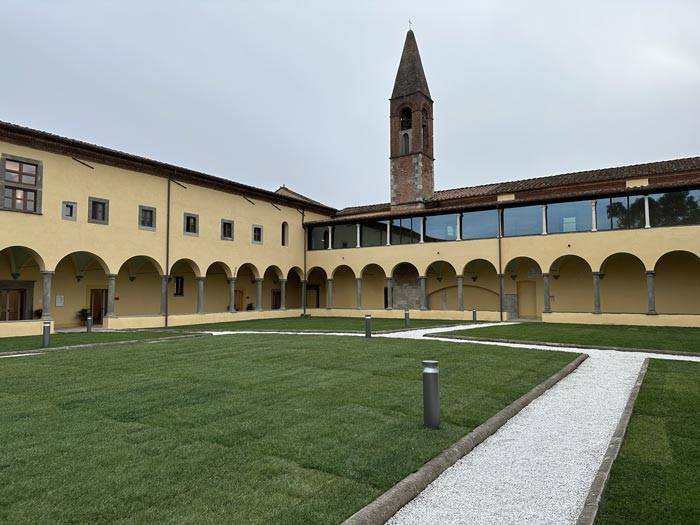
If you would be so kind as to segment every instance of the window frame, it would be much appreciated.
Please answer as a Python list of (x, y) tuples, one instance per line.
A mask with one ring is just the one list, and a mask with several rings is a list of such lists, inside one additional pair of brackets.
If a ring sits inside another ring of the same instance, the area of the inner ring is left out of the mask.
[[(196, 237), (199, 236), (200, 226), (199, 220), (199, 216), (200, 215), (188, 212), (183, 212), (183, 234), (188, 236), (192, 236)], [(187, 231), (187, 218), (194, 218), (195, 220), (196, 232), (191, 232)]]
[[(140, 230), (151, 231), (156, 231), (157, 223), (157, 211), (155, 207), (143, 205), (138, 205), (138, 213), (137, 217), (138, 227)], [(141, 223), (142, 211), (150, 211), (153, 213), (153, 217), (152, 226), (146, 226)]]
[[(2, 196), (0, 203), (0, 210), (11, 211), (22, 213), (42, 214), (43, 173), (43, 162), (39, 160), (3, 153), (0, 157), (0, 196)], [(35, 185), (21, 183), (21, 174), (18, 182), (6, 181), (6, 161), (18, 162), (24, 164), (30, 164), (36, 166), (35, 181)], [(32, 191), (35, 193), (34, 206), (35, 210), (29, 210), (17, 209), (13, 207), (9, 208), (4, 206), (4, 196), (6, 188), (25, 191)]]
[(281, 224), (281, 246), (285, 247), (289, 246), (289, 226), (287, 222), (283, 221)]
[(184, 297), (184, 276), (174, 276), (174, 291), (173, 296), (176, 297)]
[[(221, 220), (220, 227), (221, 240), (230, 241), (234, 241), (235, 237), (234, 220), (230, 219), (226, 219), (222, 218)], [(231, 228), (231, 236), (227, 238), (224, 234), (224, 224), (230, 224)]]
[[(78, 207), (77, 202), (71, 201), (62, 201), (61, 210), (61, 216), (63, 220), (73, 221), (77, 221)], [(73, 209), (73, 214), (70, 216), (66, 215), (66, 205), (72, 205)]]
[[(264, 238), (264, 234), (263, 225), (254, 224), (252, 225), (251, 236), (251, 242), (254, 244), (263, 244)], [(258, 241), (255, 240), (255, 231), (256, 227), (260, 229), (260, 240)]]
[[(88, 223), (103, 225), (109, 225), (109, 200), (101, 198), (89, 196), (88, 199)], [(100, 203), (104, 204), (105, 208), (105, 219), (103, 220), (94, 219), (92, 216), (92, 211), (93, 203)]]

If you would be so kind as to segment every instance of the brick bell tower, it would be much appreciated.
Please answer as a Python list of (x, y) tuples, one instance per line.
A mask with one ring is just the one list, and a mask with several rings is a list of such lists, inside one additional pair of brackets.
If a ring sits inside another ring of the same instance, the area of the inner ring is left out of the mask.
[(390, 148), (391, 204), (392, 208), (420, 208), (424, 206), (424, 202), (432, 198), (434, 190), (433, 155), (433, 105), (413, 30), (408, 30), (390, 102)]

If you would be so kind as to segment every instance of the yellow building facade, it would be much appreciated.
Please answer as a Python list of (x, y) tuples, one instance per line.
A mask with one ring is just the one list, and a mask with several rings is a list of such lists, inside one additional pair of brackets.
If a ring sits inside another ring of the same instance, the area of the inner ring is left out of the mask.
[(283, 187), (274, 192), (16, 125), (0, 122), (0, 170), (3, 199), (0, 209), (0, 336), (39, 334), (43, 320), (50, 320), (56, 328), (79, 326), (89, 314), (105, 328), (146, 328), (301, 314), (402, 316), (407, 307), (414, 317), (487, 320), (534, 319), (551, 322), (700, 326), (700, 157), (441, 191), (433, 190), (432, 104), (413, 33), (408, 34), (390, 103), (391, 163), (391, 202), (336, 210)]

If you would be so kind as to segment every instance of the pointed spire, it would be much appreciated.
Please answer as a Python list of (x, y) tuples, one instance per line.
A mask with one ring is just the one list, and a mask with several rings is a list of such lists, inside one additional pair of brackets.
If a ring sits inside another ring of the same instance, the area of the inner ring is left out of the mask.
[(430, 98), (430, 94), (424, 72), (415, 36), (412, 30), (408, 30), (407, 34), (391, 98), (396, 98), (408, 95), (419, 91)]

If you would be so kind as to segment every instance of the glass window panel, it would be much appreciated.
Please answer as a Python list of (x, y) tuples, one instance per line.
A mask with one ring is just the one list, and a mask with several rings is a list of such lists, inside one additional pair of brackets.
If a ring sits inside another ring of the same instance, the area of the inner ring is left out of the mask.
[(11, 182), (19, 182), (19, 174), (11, 172), (10, 173), (9, 171), (5, 173), (5, 180)]
[(644, 195), (639, 195), (637, 196), (628, 196), (628, 203), (627, 226), (629, 228), (644, 228), (645, 224), (645, 214)]
[(409, 217), (407, 218), (395, 219), (392, 221), (391, 232), (391, 245), (419, 243), (420, 239), (420, 224), (421, 218), (417, 217)]
[(347, 248), (356, 247), (356, 240), (357, 232), (355, 224), (341, 224), (333, 227), (333, 233), (332, 240), (334, 249)]
[(382, 246), (387, 244), (387, 227), (388, 221), (373, 221), (371, 222), (363, 223), (361, 226), (361, 247)]
[(498, 213), (496, 209), (462, 213), (461, 226), (461, 239), (467, 239), (494, 238), (498, 236)]
[(32, 185), (36, 185), (36, 177), (33, 175), (22, 175), (22, 183), (25, 184)]
[(22, 172), (25, 174), (36, 174), (36, 165), (26, 163), (22, 163)]
[(592, 229), (591, 201), (586, 200), (584, 201), (569, 202), (550, 204), (547, 207), (547, 231), (550, 233), (561, 233), (566, 232), (589, 231)]
[(310, 228), (309, 232), (308, 243), (308, 248), (311, 250), (317, 250), (326, 249), (327, 235), (327, 227), (323, 226), (316, 226)]
[(92, 208), (91, 212), (93, 220), (101, 221), (105, 221), (105, 204), (101, 202), (93, 201), (92, 204)]
[(651, 226), (672, 226), (677, 225), (700, 224), (700, 189), (692, 190), (678, 191), (654, 194), (649, 196), (650, 218)]
[(541, 206), (526, 206), (528, 207), (510, 208), (505, 208), (503, 213), (504, 227), (504, 236), (538, 235), (542, 233), (542, 210)]
[(425, 219), (425, 233), (424, 238), (425, 242), (430, 242), (456, 240), (458, 214), (448, 214), (444, 215), (427, 216)]
[(5, 167), (6, 170), (11, 170), (17, 172), (21, 171), (20, 170), (20, 163), (16, 161), (8, 160), (6, 160)]
[(12, 208), (12, 206), (13, 200), (11, 196), (9, 197), (5, 196), (4, 199), (4, 207), (7, 208)]

